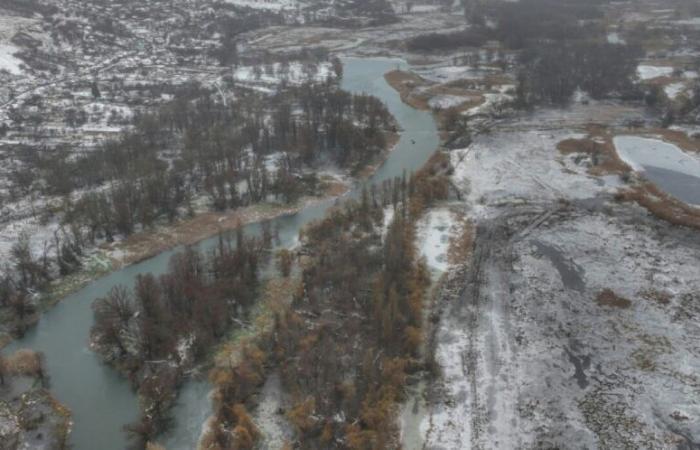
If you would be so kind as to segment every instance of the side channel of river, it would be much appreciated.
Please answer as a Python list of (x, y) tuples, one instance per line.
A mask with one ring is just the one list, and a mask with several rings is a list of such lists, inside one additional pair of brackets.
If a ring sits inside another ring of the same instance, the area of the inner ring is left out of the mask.
[[(69, 296), (45, 314), (39, 324), (28, 332), (23, 339), (13, 342), (7, 349), (29, 348), (44, 352), (53, 394), (71, 409), (74, 421), (71, 442), (75, 450), (123, 450), (127, 444), (123, 425), (135, 420), (138, 415), (137, 399), (128, 382), (107, 366), (88, 347), (89, 330), (93, 322), (91, 304), (95, 299), (105, 295), (114, 285), (132, 286), (136, 275), (146, 273), (161, 274), (166, 270), (169, 259), (179, 247), (96, 280), (77, 292)], [(416, 110), (404, 104), (397, 93), (385, 82), (383, 74), (405, 64), (400, 60), (388, 59), (343, 58), (344, 72), (342, 87), (348, 91), (373, 95), (385, 102), (403, 130), (398, 145), (368, 182), (377, 183), (419, 169), (437, 148), (439, 139), (435, 123), (430, 113)], [(163, 440), (169, 450), (194, 449), (202, 424), (211, 410), (207, 394), (209, 388), (205, 382), (191, 381), (184, 384), (174, 411), (175, 427)], [(274, 219), (272, 225), (280, 230), (280, 246), (291, 246), (297, 238), (300, 228), (311, 221), (322, 217), (326, 210), (337, 201), (329, 200), (308, 207), (297, 213)], [(260, 233), (259, 223), (244, 227), (247, 235)], [(216, 244), (216, 237), (198, 243), (199, 248), (206, 249)], [(358, 188), (347, 194), (351, 196), (357, 195)]]

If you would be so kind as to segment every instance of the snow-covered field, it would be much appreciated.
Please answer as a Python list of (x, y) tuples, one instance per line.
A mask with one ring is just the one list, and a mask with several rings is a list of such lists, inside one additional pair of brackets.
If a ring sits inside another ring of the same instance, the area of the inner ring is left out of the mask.
[(568, 131), (529, 130), (496, 132), (479, 136), (470, 147), (452, 152), (451, 157), (455, 171), (454, 180), (465, 198), (472, 217), (487, 217), (496, 214), (505, 206), (527, 203), (545, 203), (563, 199), (573, 199), (590, 198), (601, 192), (613, 192), (621, 183), (617, 177), (593, 177), (587, 173), (588, 167), (587, 161), (574, 155), (562, 156), (556, 147), (560, 141), (570, 138), (579, 138), (583, 135)]
[[(697, 349), (700, 279), (697, 269), (699, 245), (685, 240), (691, 236), (626, 218), (599, 213), (577, 215), (541, 228), (515, 245), (516, 261), (513, 268), (510, 308), (510, 338), (516, 342), (516, 358), (507, 369), (517, 377), (509, 396), (515, 407), (526, 413), (521, 425), (525, 434), (566, 448), (568, 442), (579, 442), (583, 448), (669, 448), (670, 443), (700, 441), (700, 396), (689, 394), (697, 391), (700, 369), (700, 354)], [(576, 267), (586, 286), (580, 291), (566, 287), (555, 264), (532, 245), (535, 240), (553, 246), (568, 263)], [(629, 308), (600, 305), (595, 298), (605, 288), (630, 301)]]
[[(693, 231), (669, 226), (634, 204), (616, 204), (613, 195), (624, 182), (617, 176), (590, 176), (591, 157), (581, 154), (562, 155), (556, 147), (561, 140), (585, 136), (564, 124), (584, 119), (586, 108), (558, 112), (558, 121), (553, 113), (513, 122), (476, 137), (470, 147), (452, 152), (453, 180), (463, 200), (450, 202), (451, 209), (462, 208), (477, 228), (474, 254), (464, 267), (448, 266), (434, 352), (441, 374), (424, 395), (426, 412), (413, 418), (420, 421), (421, 444), (410, 448), (452, 449), (473, 448), (690, 448), (700, 441), (700, 396), (696, 394), (699, 385), (700, 293), (700, 242)], [(444, 226), (439, 227), (446, 210), (441, 207), (426, 215), (419, 227), (423, 253), (443, 254)], [(660, 148), (647, 155), (657, 163), (687, 166), (674, 155), (658, 163)], [(608, 304), (599, 295), (608, 289), (620, 298)], [(628, 112), (618, 111), (618, 119)]]

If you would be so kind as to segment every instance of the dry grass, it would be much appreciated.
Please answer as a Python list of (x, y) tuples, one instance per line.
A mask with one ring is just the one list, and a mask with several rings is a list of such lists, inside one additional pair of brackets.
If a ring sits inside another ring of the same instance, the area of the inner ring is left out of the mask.
[(25, 376), (36, 377), (43, 373), (43, 364), (40, 354), (32, 350), (26, 349), (20, 349), (13, 354), (7, 357), (4, 362), (5, 368), (9, 374), (19, 376)]
[(647, 300), (656, 302), (662, 305), (666, 305), (670, 303), (672, 298), (672, 295), (666, 292), (662, 292), (655, 289), (647, 289), (639, 292), (639, 296)]
[(601, 306), (606, 306), (624, 309), (628, 308), (633, 304), (630, 300), (623, 297), (617, 295), (610, 289), (605, 289), (599, 293), (595, 301)]
[(459, 221), (458, 224), (460, 230), (459, 234), (451, 235), (450, 238), (448, 253), (448, 262), (453, 265), (464, 263), (468, 260), (472, 253), (474, 244), (474, 227), (473, 225), (466, 216), (462, 216)]
[[(362, 169), (355, 173), (356, 177), (361, 179), (370, 177), (387, 158), (382, 157), (373, 163), (368, 164)], [(387, 139), (386, 150), (383, 154), (385, 155), (392, 151), (400, 140), (401, 134), (397, 132), (389, 131), (384, 131)], [(328, 195), (335, 196), (342, 195), (347, 189), (347, 185), (340, 183), (335, 183), (343, 187), (342, 190), (337, 190), (325, 193)]]
[(416, 109), (423, 110), (430, 110), (428, 103), (430, 97), (426, 94), (418, 94), (414, 93), (417, 87), (427, 86), (428, 82), (424, 79), (416, 74), (409, 72), (398, 70), (393, 70), (385, 74), (385, 79), (390, 86), (398, 92), (403, 102), (411, 106)]
[(565, 155), (576, 153), (582, 153), (590, 155), (597, 162), (588, 170), (591, 175), (598, 176), (612, 174), (623, 175), (630, 172), (631, 168), (621, 160), (614, 146), (612, 136), (603, 129), (595, 126), (589, 126), (589, 136), (582, 139), (567, 139), (560, 142), (557, 145), (558, 150)]
[(626, 202), (633, 201), (646, 209), (653, 215), (674, 225), (684, 226), (700, 230), (700, 208), (693, 207), (688, 205), (660, 190), (657, 186), (650, 182), (643, 182), (632, 188), (623, 191), (617, 194), (616, 200)]
[[(664, 192), (651, 182), (641, 181), (635, 185), (618, 193), (616, 199), (623, 202), (635, 202), (646, 209), (655, 216), (672, 224), (700, 229), (700, 209), (688, 205)], [(591, 125), (587, 127), (588, 137), (581, 139), (566, 139), (557, 144), (558, 150), (565, 155), (576, 153), (589, 154), (597, 160), (595, 165), (589, 169), (589, 174), (597, 176), (611, 174), (624, 175), (633, 172), (631, 168), (619, 158), (613, 142), (613, 135), (603, 126)], [(700, 152), (700, 141), (691, 138), (683, 132), (661, 129), (652, 129), (636, 133), (641, 135), (656, 136), (661, 135), (664, 139), (674, 143), (685, 150)]]

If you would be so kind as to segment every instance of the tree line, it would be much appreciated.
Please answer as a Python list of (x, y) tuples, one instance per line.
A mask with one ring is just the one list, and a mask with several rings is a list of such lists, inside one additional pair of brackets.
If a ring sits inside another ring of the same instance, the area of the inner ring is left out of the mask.
[[(261, 434), (248, 412), (255, 408), (255, 395), (272, 366), (280, 372), (283, 389), (293, 402), (284, 413), (296, 432), (294, 442), (288, 442), (284, 448), (329, 449), (381, 449), (397, 447), (396, 404), (403, 398), (407, 375), (424, 368), (420, 352), (423, 339), (423, 302), (429, 281), (428, 270), (416, 251), (415, 222), (430, 205), (448, 196), (446, 173), (450, 163), (443, 157), (436, 157), (426, 168), (414, 176), (397, 178), (363, 191), (359, 198), (332, 210), (324, 218), (303, 230), (298, 257), (302, 260), (300, 280), (289, 307), (275, 312), (273, 331), (241, 349), (241, 357), (235, 365), (215, 368), (211, 377), (215, 385), (214, 421), (202, 443), (209, 449), (250, 449), (256, 446)], [(387, 207), (394, 210), (393, 219), (386, 230), (383, 216)]]
[(170, 222), (194, 214), (193, 198), (205, 194), (213, 210), (224, 210), (270, 200), (292, 203), (302, 196), (320, 194), (323, 187), (314, 173), (304, 170), (321, 164), (333, 164), (351, 171), (359, 170), (382, 154), (387, 144), (386, 132), (393, 129), (393, 120), (384, 105), (376, 98), (344, 92), (330, 82), (281, 87), (275, 95), (262, 95), (242, 89), (234, 102), (224, 102), (218, 93), (193, 84), (183, 87), (172, 101), (155, 111), (136, 116), (132, 130), (96, 149), (82, 152), (67, 148), (45, 149), (17, 149), (23, 167), (13, 174), (14, 180), (26, 188), (25, 195), (32, 195), (36, 188), (42, 196), (62, 198), (60, 205), (49, 205), (39, 213), (48, 220), (57, 215), (61, 224), (52, 241), (45, 243), (42, 254), (31, 248), (29, 236), (19, 239), (0, 279), (0, 307), (7, 308), (16, 324), (15, 331), (20, 335), (36, 312), (29, 293), (44, 289), (52, 279), (72, 273), (80, 268), (84, 249), (101, 241), (111, 241), (166, 221)]
[(235, 321), (245, 317), (246, 310), (255, 301), (259, 278), (259, 267), (265, 263), (274, 238), (271, 228), (265, 224), (261, 237), (245, 237), (240, 227), (235, 236), (220, 236), (217, 244), (208, 253), (190, 247), (172, 257), (166, 273), (158, 277), (148, 274), (138, 276), (132, 288), (121, 286), (114, 287), (105, 297), (96, 300), (93, 305), (94, 324), (91, 330), (91, 341), (95, 349), (106, 361), (128, 377), (139, 393), (142, 415), (138, 421), (126, 427), (136, 448), (141, 448), (170, 425), (171, 419), (169, 413), (185, 371), (200, 363), (231, 328)]

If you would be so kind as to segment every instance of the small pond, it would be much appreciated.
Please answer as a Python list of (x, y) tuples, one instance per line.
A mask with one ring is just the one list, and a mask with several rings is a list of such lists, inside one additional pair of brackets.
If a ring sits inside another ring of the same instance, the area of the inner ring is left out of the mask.
[(621, 159), (635, 170), (643, 174), (645, 178), (654, 183), (666, 192), (686, 203), (700, 206), (700, 158), (685, 152), (675, 145), (656, 139), (634, 136), (616, 136), (614, 140), (615, 147)]

